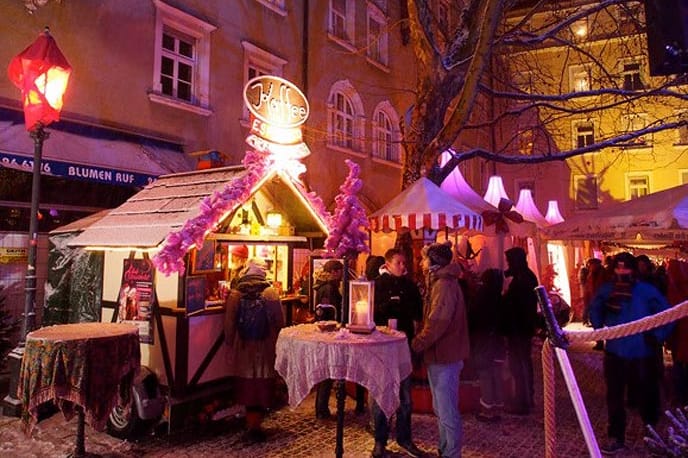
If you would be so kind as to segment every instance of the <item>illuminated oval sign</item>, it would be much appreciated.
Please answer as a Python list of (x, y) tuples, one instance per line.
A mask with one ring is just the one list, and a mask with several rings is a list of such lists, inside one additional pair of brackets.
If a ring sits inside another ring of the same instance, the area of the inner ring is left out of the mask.
[(294, 84), (280, 77), (266, 75), (251, 79), (244, 88), (244, 102), (251, 113), (263, 122), (286, 128), (297, 127), (305, 122), (309, 114), (309, 106), (305, 96)]

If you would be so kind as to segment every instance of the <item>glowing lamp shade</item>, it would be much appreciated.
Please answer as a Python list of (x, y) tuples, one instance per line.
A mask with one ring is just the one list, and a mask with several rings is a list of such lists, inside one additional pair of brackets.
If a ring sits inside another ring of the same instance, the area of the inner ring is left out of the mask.
[(537, 208), (533, 199), (531, 189), (525, 188), (520, 190), (518, 202), (515, 205), (514, 209), (523, 216), (525, 220), (535, 223), (537, 227), (543, 227), (548, 225), (547, 221)]
[(550, 200), (548, 203), (548, 208), (545, 217), (546, 221), (550, 224), (555, 224), (560, 223), (565, 221), (559, 210), (558, 205), (558, 200)]
[(71, 72), (71, 67), (57, 45), (47, 28), (36, 40), (18, 55), (11, 60), (8, 69), (8, 78), (22, 91), (23, 107), (25, 116), (26, 130), (31, 131), (39, 123), (45, 126), (59, 119), (60, 114), (63, 104), (63, 96), (66, 89)]
[(504, 187), (502, 179), (500, 176), (494, 175), (489, 178), (487, 191), (484, 196), (484, 200), (496, 207), (498, 207), (499, 203), (502, 198), (509, 199)]

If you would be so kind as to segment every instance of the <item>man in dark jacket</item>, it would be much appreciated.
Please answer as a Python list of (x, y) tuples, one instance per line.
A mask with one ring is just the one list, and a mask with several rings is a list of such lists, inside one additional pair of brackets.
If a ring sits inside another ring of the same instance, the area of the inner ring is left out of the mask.
[(531, 354), (531, 342), (536, 330), (537, 320), (537, 297), (534, 290), (538, 285), (537, 277), (528, 266), (526, 253), (524, 249), (519, 247), (515, 247), (505, 251), (508, 270), (505, 271), (505, 277), (510, 281), (503, 298), (504, 316), (502, 321), (505, 325), (504, 333), (507, 338), (507, 346), (510, 372), (514, 380), (515, 391), (513, 400), (507, 412), (518, 415), (528, 415), (533, 405), (533, 364)]
[[(385, 263), (380, 270), (381, 274), (375, 281), (375, 298), (374, 319), (376, 324), (384, 326), (388, 324), (388, 319), (396, 319), (398, 329), (406, 334), (409, 344), (415, 335), (415, 327), (422, 321), (422, 299), (417, 286), (407, 275), (406, 262), (403, 252), (397, 249), (390, 249), (384, 254)], [(412, 442), (411, 425), (412, 404), (411, 399), (411, 375), (400, 382), (400, 405), (396, 413), (396, 439), (398, 444), (412, 456), (420, 456), (424, 453)], [(384, 456), (385, 449), (389, 434), (389, 427), (387, 419), (374, 399), (371, 405), (374, 426), (375, 446), (372, 455), (375, 458)]]
[[(656, 349), (667, 337), (673, 328), (673, 324), (659, 327), (653, 330), (620, 338), (607, 340), (605, 350), (603, 366), (607, 390), (608, 430), (609, 442), (601, 447), (601, 451), (606, 455), (621, 453), (625, 450), (625, 437), (626, 417), (624, 398), (626, 388), (634, 388), (640, 414), (644, 424), (655, 425), (659, 418), (660, 410), (660, 399), (659, 384), (661, 375), (656, 364)], [(631, 253), (623, 252), (616, 255), (613, 262), (614, 272), (613, 280), (601, 286), (591, 305), (590, 318), (594, 328), (624, 324), (665, 310), (670, 306), (663, 295), (653, 286), (643, 281), (638, 281), (637, 261)]]

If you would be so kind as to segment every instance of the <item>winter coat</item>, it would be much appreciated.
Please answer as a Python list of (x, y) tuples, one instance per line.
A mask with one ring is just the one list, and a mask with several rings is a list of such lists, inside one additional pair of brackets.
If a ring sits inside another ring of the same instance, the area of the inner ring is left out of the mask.
[(480, 369), (490, 367), (495, 359), (505, 359), (505, 342), (500, 330), (504, 327), (500, 320), (502, 318), (503, 308), (501, 293), (503, 281), (502, 272), (497, 269), (487, 269), (481, 277), (481, 284), (471, 302), (468, 315), (470, 334), (471, 358), (476, 368)]
[(375, 282), (374, 320), (377, 325), (386, 326), (389, 319), (397, 319), (397, 329), (405, 333), (410, 342), (414, 336), (414, 321), (420, 322), (423, 318), (423, 312), (422, 299), (418, 288), (414, 282), (406, 276), (395, 276), (385, 271)]
[[(614, 282), (608, 282), (601, 286), (597, 294), (593, 299), (590, 310), (590, 319), (594, 328), (608, 327), (626, 323), (657, 313), (669, 308), (669, 304), (662, 294), (653, 286), (645, 282), (636, 281), (632, 286), (630, 297), (622, 301), (618, 311), (613, 311), (607, 304), (614, 287)], [(622, 358), (629, 359), (647, 357), (654, 355), (658, 344), (663, 342), (668, 336), (673, 328), (673, 324), (669, 324), (650, 331), (616, 339), (607, 340), (605, 350)]]
[(524, 250), (517, 247), (509, 249), (505, 253), (509, 269), (505, 272), (505, 276), (512, 278), (503, 297), (503, 318), (504, 328), (502, 332), (508, 337), (534, 337), (538, 321), (537, 312), (537, 297), (534, 290), (538, 285), (537, 277), (527, 265)]
[(424, 361), (427, 365), (434, 364), (447, 364), (461, 361), (467, 358), (469, 354), (469, 337), (465, 303), (462, 291), (458, 281), (460, 267), (456, 264), (449, 264), (431, 273), (429, 285), (430, 290), (429, 301), (425, 306), (423, 326), (420, 332), (412, 341), (412, 350), (417, 353), (423, 352)]
[[(285, 322), (277, 290), (273, 288), (264, 280), (242, 277), (237, 284), (237, 289), (231, 290), (226, 302), (225, 319), (225, 342), (229, 347), (229, 375), (244, 378), (273, 378), (276, 374), (274, 367), (276, 355), (275, 353), (277, 337)], [(240, 337), (236, 327), (239, 307), (242, 296), (257, 294), (265, 300), (264, 305), (267, 309), (269, 317), (270, 329), (268, 336), (263, 340), (244, 340)]]

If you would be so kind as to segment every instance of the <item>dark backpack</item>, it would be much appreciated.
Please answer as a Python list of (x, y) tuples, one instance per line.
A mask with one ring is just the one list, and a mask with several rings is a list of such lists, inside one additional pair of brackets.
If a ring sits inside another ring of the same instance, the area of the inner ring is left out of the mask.
[(242, 340), (262, 340), (268, 337), (270, 327), (269, 314), (264, 299), (260, 297), (252, 298), (243, 297), (240, 300), (237, 317), (237, 330)]

